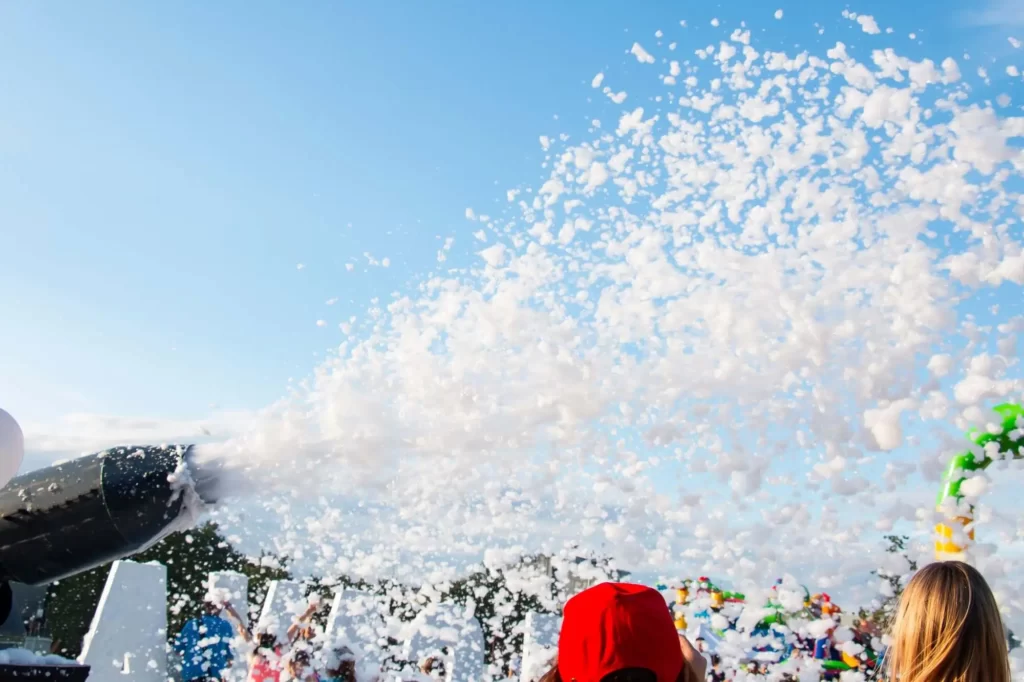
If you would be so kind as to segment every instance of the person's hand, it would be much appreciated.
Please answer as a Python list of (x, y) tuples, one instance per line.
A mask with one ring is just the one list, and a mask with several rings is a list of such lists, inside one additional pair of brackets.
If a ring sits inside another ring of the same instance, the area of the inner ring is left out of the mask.
[(707, 661), (701, 653), (695, 649), (685, 636), (681, 635), (679, 637), (681, 650), (683, 655), (687, 682), (701, 682), (705, 679), (707, 666)]

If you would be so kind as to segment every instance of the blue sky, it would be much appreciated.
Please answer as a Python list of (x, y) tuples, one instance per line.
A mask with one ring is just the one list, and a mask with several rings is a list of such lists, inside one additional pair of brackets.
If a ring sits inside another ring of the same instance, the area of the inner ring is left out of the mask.
[[(282, 395), (289, 378), (306, 376), (324, 350), (342, 339), (336, 324), (436, 267), (436, 253), (447, 236), (469, 249), (466, 206), (485, 212), (503, 200), (505, 189), (540, 177), (538, 134), (582, 133), (588, 119), (613, 105), (591, 100), (590, 78), (600, 70), (625, 74), (638, 67), (626, 50), (661, 28), (687, 52), (714, 39), (678, 25), (705, 26), (714, 15), (728, 28), (746, 19), (763, 47), (857, 42), (868, 38), (840, 17), (845, 2), (780, 3), (564, 2), (245, 3), (6, 3), (0, 6), (0, 89), (0, 321), (0, 404), (25, 422), (47, 422), (72, 411), (182, 419), (202, 417), (213, 404), (227, 409), (257, 408)], [(965, 26), (964, 2), (898, 3), (871, 0), (850, 7), (896, 29), (886, 43), (939, 58), (987, 47), (998, 54), (1021, 15), (1018, 3), (993, 5), (975, 17), (998, 26)], [(364, 253), (390, 260), (390, 267), (368, 266)], [(905, 38), (910, 30), (926, 41), (922, 48)], [(771, 18), (778, 6), (786, 11), (783, 22)]]

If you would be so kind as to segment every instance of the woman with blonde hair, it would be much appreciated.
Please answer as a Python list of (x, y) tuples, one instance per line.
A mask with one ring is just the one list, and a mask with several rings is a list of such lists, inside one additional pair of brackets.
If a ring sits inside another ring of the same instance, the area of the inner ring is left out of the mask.
[(912, 578), (902, 595), (891, 633), (891, 643), (884, 657), (885, 677), (891, 682), (1011, 682), (1006, 634), (994, 596), (984, 579), (976, 569), (962, 562), (950, 561), (931, 564), (923, 568)]

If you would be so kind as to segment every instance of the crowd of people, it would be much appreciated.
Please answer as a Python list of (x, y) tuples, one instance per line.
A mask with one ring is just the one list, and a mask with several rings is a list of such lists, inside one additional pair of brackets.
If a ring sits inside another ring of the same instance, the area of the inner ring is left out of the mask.
[[(807, 680), (809, 674), (821, 675), (814, 665), (776, 670), (772, 666), (754, 662), (732, 668), (718, 656), (702, 651), (679, 632), (662, 594), (648, 587), (623, 583), (603, 583), (579, 593), (565, 604), (556, 657), (538, 682), (721, 682), (753, 676), (773, 676), (780, 680)], [(994, 595), (979, 572), (965, 563), (953, 561), (933, 563), (920, 570), (907, 584), (874, 672), (875, 679), (897, 682), (1009, 682), (1011, 678), (1006, 633)], [(379, 682), (384, 676), (379, 669), (368, 674), (358, 669), (355, 654), (345, 646), (314, 648), (318, 638), (311, 623), (316, 604), (293, 622), (282, 639), (261, 628), (250, 631), (232, 607), (208, 603), (203, 614), (185, 625), (174, 645), (182, 655), (182, 682), (220, 682), (233, 664), (231, 642), (237, 636), (246, 643), (248, 682)], [(420, 664), (419, 674), (426, 679), (446, 680), (450, 673), (441, 657), (429, 657)]]
[[(246, 682), (357, 682), (355, 658), (350, 649), (343, 646), (326, 651), (317, 646), (317, 632), (311, 621), (319, 605), (314, 603), (288, 627), (284, 636), (280, 637), (264, 624), (249, 628), (233, 606), (207, 601), (204, 605), (203, 614), (185, 624), (175, 640), (175, 649), (181, 658), (181, 677), (183, 682), (221, 682), (227, 678), (235, 663), (235, 649), (246, 653)], [(235, 647), (236, 638), (241, 640), (242, 646)]]

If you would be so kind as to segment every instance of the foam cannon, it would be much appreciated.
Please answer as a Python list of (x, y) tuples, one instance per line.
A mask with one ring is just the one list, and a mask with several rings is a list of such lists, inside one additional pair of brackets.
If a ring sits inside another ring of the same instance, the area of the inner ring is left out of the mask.
[[(195, 466), (193, 447), (142, 447), (119, 447), (27, 473), (10, 481), (0, 492), (0, 584), (9, 596), (8, 581), (39, 586), (144, 550), (171, 533), (192, 526), (204, 504), (214, 503), (216, 474)], [(6, 619), (10, 606), (0, 594), (0, 623)]]

